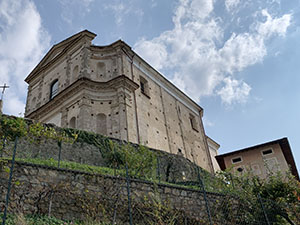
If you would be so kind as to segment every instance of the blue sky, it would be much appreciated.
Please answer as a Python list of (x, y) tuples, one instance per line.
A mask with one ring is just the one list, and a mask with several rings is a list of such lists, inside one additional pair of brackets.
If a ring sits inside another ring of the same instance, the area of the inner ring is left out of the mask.
[(6, 83), (10, 86), (5, 95), (4, 113), (20, 115), (24, 112), (27, 86), (24, 79), (52, 45), (84, 29), (88, 29), (98, 35), (93, 43), (99, 45), (105, 45), (121, 39), (128, 43), (134, 50), (154, 67), (196, 101), (204, 108), (204, 120), (206, 133), (221, 145), (220, 154), (230, 151), (288, 136), (297, 165), (300, 166), (300, 140), (299, 135), (300, 119), (300, 89), (300, 0), (294, 0), (150, 0), (146, 1), (136, 0), (55, 0), (48, 1), (28, 0), (0, 0), (0, 84)]

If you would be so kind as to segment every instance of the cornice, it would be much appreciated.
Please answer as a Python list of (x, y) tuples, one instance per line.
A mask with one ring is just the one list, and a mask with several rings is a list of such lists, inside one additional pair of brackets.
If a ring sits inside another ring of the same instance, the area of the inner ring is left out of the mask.
[(100, 82), (94, 81), (88, 78), (83, 77), (79, 79), (73, 83), (68, 87), (62, 91), (58, 93), (55, 97), (37, 109), (26, 116), (26, 118), (36, 118), (37, 115), (42, 116), (50, 112), (53, 108), (57, 108), (58, 106), (63, 104), (66, 100), (80, 92), (82, 90), (91, 90), (97, 92), (103, 92), (103, 90), (109, 90), (117, 92), (117, 88), (125, 88), (130, 91), (134, 91), (140, 86), (134, 82), (124, 75), (120, 75), (113, 79), (106, 82)]

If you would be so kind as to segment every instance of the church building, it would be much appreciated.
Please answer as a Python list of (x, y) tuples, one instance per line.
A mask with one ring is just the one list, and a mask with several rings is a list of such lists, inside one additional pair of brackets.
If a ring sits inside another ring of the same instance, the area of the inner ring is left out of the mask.
[(75, 128), (95, 132), (106, 136), (144, 145), (175, 154), (180, 154), (210, 172), (214, 172), (213, 164), (202, 121), (203, 109), (175, 86), (133, 51), (130, 46), (120, 40), (106, 46), (96, 46), (91, 43), (97, 34), (85, 30), (72, 36), (53, 46), (25, 80), (29, 84), (25, 113), (25, 117), (45, 123), (52, 123), (58, 126)]

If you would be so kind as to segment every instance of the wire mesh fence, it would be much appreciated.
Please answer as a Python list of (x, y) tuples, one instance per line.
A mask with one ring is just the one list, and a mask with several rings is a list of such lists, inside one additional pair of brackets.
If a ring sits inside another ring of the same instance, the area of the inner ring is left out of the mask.
[[(5, 193), (5, 202), (2, 196), (1, 201), (2, 224), (5, 224), (7, 213), (16, 213), (15, 206), (20, 211), (24, 210), (22, 203), (26, 197), (26, 193), (18, 199), (11, 199), (11, 193), (20, 192), (23, 187), (33, 184), (26, 181), (21, 182), (13, 180), (14, 174), (14, 162), (19, 162), (37, 164), (51, 168), (55, 168), (80, 171), (84, 173), (106, 175), (110, 178), (102, 181), (102, 185), (97, 187), (98, 183), (88, 188), (82, 188), (80, 181), (64, 182), (67, 177), (63, 177), (50, 185), (46, 184), (36, 192), (33, 199), (29, 200), (35, 203), (38, 208), (33, 212), (38, 214), (55, 215), (52, 209), (66, 201), (65, 207), (64, 217), (71, 212), (75, 212), (70, 217), (78, 214), (76, 219), (83, 220), (82, 214), (106, 224), (207, 224), (211, 225), (216, 224), (299, 224), (300, 206), (286, 202), (276, 202), (251, 193), (247, 193), (247, 189), (231, 174), (227, 174), (221, 179), (211, 174), (180, 156), (175, 156), (146, 148), (146, 147), (109, 139), (93, 134), (85, 134), (85, 137), (77, 137), (77, 142), (64, 142), (60, 140), (41, 138), (31, 142), (27, 137), (8, 140), (5, 134), (1, 140), (1, 162), (8, 161), (7, 168), (8, 175), (1, 177), (1, 193)], [(92, 185), (94, 178), (89, 178)], [(6, 171), (3, 166), (1, 171)]]

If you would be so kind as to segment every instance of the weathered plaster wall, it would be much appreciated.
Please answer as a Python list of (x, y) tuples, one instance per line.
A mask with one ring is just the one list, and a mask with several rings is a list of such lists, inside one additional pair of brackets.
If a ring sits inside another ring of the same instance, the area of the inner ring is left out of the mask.
[[(243, 168), (242, 172), (237, 171), (237, 175), (242, 174), (246, 171), (252, 171), (256, 175), (257, 175), (263, 179), (265, 179), (270, 171), (276, 172), (279, 171), (285, 172), (289, 170), (289, 167), (285, 159), (281, 148), (279, 144), (272, 144), (272, 145), (260, 147), (256, 149), (251, 149), (251, 151), (247, 151), (236, 154), (231, 155), (224, 158), (226, 168), (232, 167), (236, 170), (239, 168)], [(268, 155), (263, 155), (261, 151), (272, 149), (272, 153)], [(231, 160), (238, 157), (241, 157), (242, 161), (234, 164)]]

